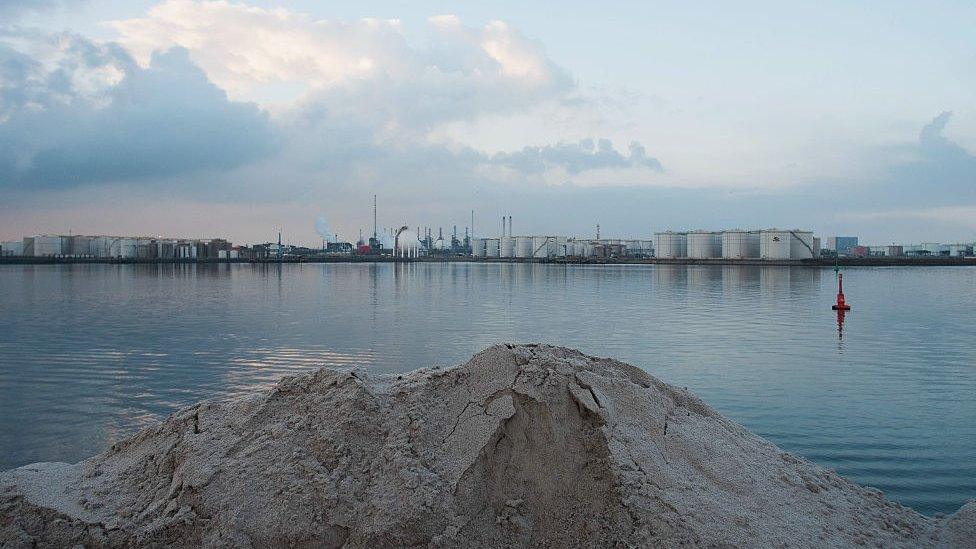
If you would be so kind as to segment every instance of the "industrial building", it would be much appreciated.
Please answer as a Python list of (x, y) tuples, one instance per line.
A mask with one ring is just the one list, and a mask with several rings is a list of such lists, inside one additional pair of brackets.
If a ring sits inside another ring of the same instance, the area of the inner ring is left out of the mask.
[(826, 238), (825, 247), (826, 249), (839, 255), (850, 255), (852, 249), (858, 246), (858, 237), (854, 236), (830, 236)]
[(957, 243), (955, 244), (945, 244), (930, 242), (918, 244), (906, 245), (903, 247), (904, 255), (908, 256), (929, 257), (966, 257), (973, 256), (974, 252), (974, 246), (970, 244)]
[(868, 246), (868, 255), (878, 257), (898, 257), (904, 255), (904, 247), (897, 245), (884, 245), (880, 246)]

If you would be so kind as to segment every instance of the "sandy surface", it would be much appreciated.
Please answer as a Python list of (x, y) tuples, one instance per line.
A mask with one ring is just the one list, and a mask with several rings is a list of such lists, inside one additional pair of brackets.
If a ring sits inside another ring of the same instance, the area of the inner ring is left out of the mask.
[(694, 395), (664, 383), (633, 366), (556, 347), (499, 345), (489, 348), (464, 365), (369, 380), (363, 372), (325, 370), (284, 379), (270, 391), (237, 399), (199, 403), (79, 464), (35, 464), (0, 474), (0, 541), (7, 547), (135, 546), (228, 547), (556, 547), (579, 546), (662, 547), (976, 547), (976, 501), (946, 519), (930, 519), (816, 465), (789, 454), (716, 413)]

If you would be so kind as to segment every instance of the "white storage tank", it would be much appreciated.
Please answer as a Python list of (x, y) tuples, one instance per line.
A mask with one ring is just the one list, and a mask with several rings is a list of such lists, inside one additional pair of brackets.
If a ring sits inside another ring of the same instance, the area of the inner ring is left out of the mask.
[(516, 244), (515, 257), (522, 258), (527, 258), (532, 257), (534, 248), (533, 247), (533, 238), (529, 236), (516, 236)]
[(575, 240), (571, 239), (567, 239), (565, 252), (566, 256), (573, 257), (578, 255), (576, 248), (577, 245)]
[(687, 238), (687, 256), (690, 258), (715, 258), (720, 256), (721, 252), (721, 237), (719, 233), (698, 230), (688, 233)]
[(111, 244), (114, 239), (107, 236), (99, 236), (94, 238), (92, 245), (92, 254), (96, 257), (110, 257), (111, 253)]
[(139, 241), (136, 239), (120, 239), (120, 251), (119, 255), (124, 258), (134, 258), (138, 257), (138, 253)]
[(737, 229), (722, 232), (722, 258), (735, 259), (760, 258), (760, 233), (753, 231), (748, 231)]
[(499, 256), (503, 258), (511, 258), (515, 257), (515, 238), (510, 236), (505, 236), (500, 238), (500, 251)]
[(791, 246), (790, 241), (792, 237), (789, 231), (775, 229), (761, 230), (760, 237), (760, 256), (762, 259), (787, 260), (791, 258)]
[(952, 257), (963, 257), (967, 256), (972, 255), (973, 248), (966, 244), (949, 244), (948, 247), (949, 255)]
[(790, 259), (810, 259), (815, 257), (813, 232), (796, 229), (790, 232)]
[(500, 249), (500, 238), (484, 238), (485, 246), (485, 257), (494, 258), (499, 257)]
[(655, 245), (656, 257), (661, 258), (677, 258), (686, 257), (687, 253), (687, 233), (683, 233), (668, 231), (664, 232), (655, 233)]
[(22, 240), (20, 241), (8, 241), (0, 242), (0, 255), (7, 256), (23, 256), (24, 245)]
[(641, 244), (639, 240), (623, 240), (622, 243), (624, 247), (624, 251), (625, 255), (632, 257), (636, 257), (641, 255)]
[(814, 258), (821, 258), (821, 248), (822, 250), (821, 239), (818, 237), (813, 237)]
[(552, 237), (544, 236), (534, 236), (532, 239), (532, 257), (537, 258), (545, 258), (550, 256), (551, 252), (550, 248), (554, 246), (554, 240)]
[(567, 253), (568, 241), (567, 237), (562, 236), (558, 236), (554, 238), (555, 249), (553, 251), (553, 255), (557, 257), (565, 257), (570, 254)]
[(40, 235), (24, 238), (24, 254), (36, 257), (49, 257), (63, 254), (62, 240), (62, 236)]
[(470, 242), (472, 249), (472, 257), (485, 257), (485, 251), (486, 251), (484, 239), (480, 238), (471, 238)]

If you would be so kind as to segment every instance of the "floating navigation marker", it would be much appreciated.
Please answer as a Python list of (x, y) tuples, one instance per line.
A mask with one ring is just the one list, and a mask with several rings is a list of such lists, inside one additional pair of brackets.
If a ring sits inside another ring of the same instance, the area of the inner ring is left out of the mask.
[(832, 305), (832, 310), (839, 311), (847, 311), (851, 309), (850, 305), (846, 304), (845, 296), (843, 290), (842, 273), (838, 273), (838, 291), (836, 304)]

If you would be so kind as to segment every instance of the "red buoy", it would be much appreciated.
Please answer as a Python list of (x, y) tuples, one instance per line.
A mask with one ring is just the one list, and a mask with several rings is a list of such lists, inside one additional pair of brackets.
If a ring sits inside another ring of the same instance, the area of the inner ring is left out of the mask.
[(846, 303), (845, 298), (843, 291), (842, 277), (842, 273), (838, 273), (838, 289), (837, 300), (836, 304), (832, 306), (832, 310), (841, 311), (846, 311), (852, 308)]

